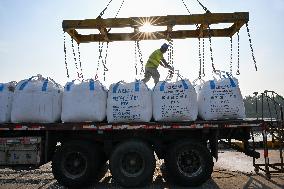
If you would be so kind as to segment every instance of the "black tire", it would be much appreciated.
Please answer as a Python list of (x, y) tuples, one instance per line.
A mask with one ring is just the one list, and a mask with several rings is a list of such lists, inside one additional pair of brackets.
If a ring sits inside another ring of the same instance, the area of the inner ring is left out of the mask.
[(120, 144), (116, 147), (112, 154), (110, 158), (110, 169), (115, 181), (121, 185), (125, 187), (132, 187), (143, 186), (147, 184), (152, 181), (153, 175), (155, 169), (156, 163), (154, 155), (154, 152), (148, 145), (141, 141), (136, 141), (127, 141)]
[(52, 165), (52, 171), (55, 178), (59, 183), (70, 188), (79, 188), (84, 187), (90, 185), (95, 181), (96, 181), (96, 177), (98, 172), (101, 161), (101, 155), (102, 151), (101, 151), (99, 146), (92, 143), (81, 141), (74, 141), (64, 144), (57, 149), (53, 158)]
[(186, 140), (182, 140), (184, 141), (179, 141), (172, 145), (171, 146), (168, 151), (165, 160), (166, 167), (169, 175), (173, 181), (180, 185), (185, 186), (198, 186), (202, 184), (210, 178), (213, 171), (213, 158), (210, 153), (206, 146), (203, 145), (196, 142)]

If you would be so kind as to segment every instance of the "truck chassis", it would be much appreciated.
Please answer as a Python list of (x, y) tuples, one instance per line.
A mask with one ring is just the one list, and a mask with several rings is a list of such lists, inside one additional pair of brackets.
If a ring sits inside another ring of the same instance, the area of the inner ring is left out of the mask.
[(177, 184), (185, 186), (197, 186), (209, 179), (212, 173), (214, 164), (213, 157), (218, 160), (218, 141), (225, 138), (229, 141), (233, 139), (242, 141), (244, 145), (243, 149), (237, 149), (248, 155), (257, 158), (259, 157), (259, 153), (255, 152), (249, 144), (250, 135), (251, 129), (260, 128), (266, 123), (262, 120), (252, 119), (245, 119), (243, 120), (227, 120), (205, 121), (183, 122), (160, 122), (138, 123), (120, 123), (110, 124), (106, 122), (100, 123), (35, 123), (12, 123), (0, 125), (0, 165), (9, 166), (15, 166), (22, 165), (38, 167), (52, 160), (52, 168), (54, 176), (60, 184), (70, 187), (78, 187), (87, 186), (98, 180), (100, 171), (107, 161), (109, 161), (110, 170), (114, 179), (121, 185), (127, 187), (134, 187), (146, 185), (147, 183), (151, 182), (156, 164), (155, 153), (158, 159), (165, 159), (165, 166), (170, 176)]

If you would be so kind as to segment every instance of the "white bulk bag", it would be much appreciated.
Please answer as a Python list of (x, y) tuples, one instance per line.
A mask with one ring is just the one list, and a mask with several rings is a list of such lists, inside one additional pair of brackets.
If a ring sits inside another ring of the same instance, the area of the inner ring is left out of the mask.
[(18, 83), (14, 95), (12, 106), (11, 121), (15, 123), (24, 122), (49, 123), (55, 122), (60, 120), (62, 100), (62, 88), (51, 79), (49, 78), (44, 78), (40, 75), (38, 75), (22, 81)]
[(69, 82), (65, 85), (65, 89), (63, 93), (62, 108), (61, 120), (64, 122), (75, 122), (96, 121), (103, 121), (106, 117), (106, 110), (107, 92), (106, 90), (99, 81), (94, 81), (93, 79), (89, 79), (77, 84), (73, 81)]
[(16, 85), (12, 82), (8, 83), (0, 83), (0, 123), (5, 123), (10, 122), (11, 118), (11, 111), (12, 105), (13, 93), (15, 86)]
[(241, 118), (239, 119), (245, 118), (245, 109), (243, 100), (241, 92), (238, 84), (238, 80), (235, 78), (230, 76), (228, 73), (220, 72), (220, 79), (216, 79), (207, 81), (198, 86), (198, 109), (199, 115), (202, 119), (206, 120), (227, 119), (234, 119)]
[(197, 119), (198, 108), (197, 103), (197, 95), (194, 88), (188, 79), (180, 80), (176, 82), (158, 82), (153, 91), (153, 116), (156, 121), (193, 121)]
[(115, 83), (111, 85), (109, 90), (107, 102), (107, 119), (109, 123), (118, 122), (150, 122), (152, 115), (152, 107), (151, 92), (148, 88), (144, 82), (136, 80), (138, 81), (130, 83), (121, 82)]

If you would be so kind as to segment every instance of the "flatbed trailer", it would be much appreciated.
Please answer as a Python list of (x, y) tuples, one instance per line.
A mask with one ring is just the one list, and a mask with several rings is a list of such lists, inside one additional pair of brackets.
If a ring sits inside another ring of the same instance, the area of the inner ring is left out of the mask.
[(245, 119), (243, 120), (226, 120), (204, 121), (176, 122), (121, 123), (117, 123), (111, 124), (106, 122), (98, 123), (89, 122), (79, 123), (14, 123), (0, 124), (0, 165), (5, 166), (17, 166), (22, 165), (37, 167), (51, 161), (53, 173), (58, 182), (69, 187), (80, 187), (89, 185), (99, 179), (99, 172), (109, 159), (110, 170), (114, 179), (123, 186), (128, 187), (135, 187), (147, 184), (152, 178), (155, 167), (155, 158), (154, 153), (161, 159), (165, 159), (165, 165), (169, 173), (177, 184), (188, 186), (195, 186), (203, 183), (211, 177), (214, 163), (213, 158), (218, 159), (218, 141), (225, 138), (229, 141), (233, 139), (242, 141), (244, 148), (239, 150), (252, 157), (259, 157), (259, 153), (255, 152), (249, 144), (250, 135), (251, 129), (259, 129), (265, 125), (266, 121), (255, 119)]

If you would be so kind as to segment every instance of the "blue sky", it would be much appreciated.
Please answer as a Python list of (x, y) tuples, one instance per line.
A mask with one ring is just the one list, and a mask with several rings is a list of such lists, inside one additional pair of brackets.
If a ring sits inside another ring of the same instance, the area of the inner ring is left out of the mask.
[[(41, 74), (52, 78), (62, 85), (77, 76), (71, 50), (70, 39), (67, 35), (68, 64), (71, 78), (67, 80), (64, 62), (62, 20), (67, 19), (81, 19), (96, 18), (109, 0), (59, 0), (55, 1), (41, 0), (0, 0), (0, 82), (18, 81), (37, 74)], [(249, 95), (256, 91), (260, 92), (266, 89), (274, 90), (284, 96), (284, 75), (283, 71), (284, 49), (284, 27), (283, 23), (284, 9), (284, 0), (217, 0), (200, 0), (212, 12), (250, 12), (249, 24), (257, 63), (259, 71), (255, 71), (249, 47), (248, 37), (244, 26), (240, 32), (240, 69), (241, 75), (237, 76), (243, 95)], [(109, 47), (107, 80), (103, 83), (107, 86), (114, 82), (122, 80), (129, 82), (141, 76), (135, 77), (134, 42), (112, 42)], [(171, 15), (176, 14), (185, 15), (187, 11), (180, 0), (125, 0), (125, 4), (118, 17)], [(176, 69), (180, 70), (180, 74), (192, 81), (198, 77), (198, 41), (194, 39), (174, 40), (174, 48), (175, 56), (174, 63)], [(81, 44), (81, 51), (83, 71), (85, 78), (94, 77), (98, 58), (98, 43)], [(229, 38), (212, 39), (215, 67), (228, 72), (230, 59), (230, 47)], [(150, 53), (166, 41), (142, 41), (141, 46), (144, 62)], [(206, 72), (205, 80), (212, 79), (208, 40), (206, 40), (206, 60), (205, 64)], [(114, 17), (122, 0), (114, 0), (103, 17), (107, 18)], [(192, 13), (205, 13), (195, 0), (184, 0)], [(233, 72), (236, 72), (237, 47), (235, 35), (234, 37), (234, 53)], [(161, 79), (165, 79), (168, 71), (160, 67)], [(103, 80), (102, 71), (100, 71), (100, 80)], [(152, 79), (148, 86), (153, 87)]]

